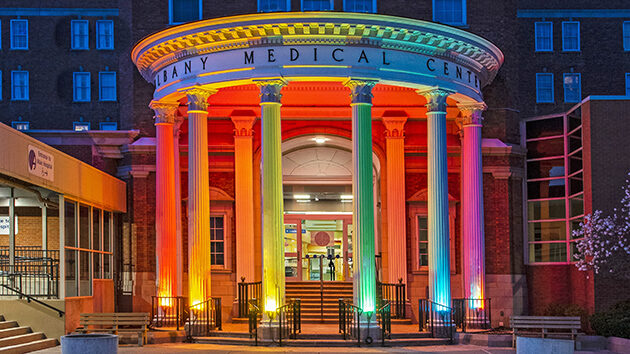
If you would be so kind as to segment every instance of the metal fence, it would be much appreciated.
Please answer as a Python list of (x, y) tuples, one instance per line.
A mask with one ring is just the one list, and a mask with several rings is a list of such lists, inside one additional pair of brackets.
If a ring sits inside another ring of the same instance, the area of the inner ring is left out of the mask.
[[(57, 262), (53, 264), (18, 264), (14, 265), (0, 264), (0, 284), (16, 289), (25, 294), (35, 297), (42, 297), (50, 299), (59, 297), (59, 266)], [(16, 296), (15, 292), (9, 290), (4, 287), (0, 287), (0, 296)]]

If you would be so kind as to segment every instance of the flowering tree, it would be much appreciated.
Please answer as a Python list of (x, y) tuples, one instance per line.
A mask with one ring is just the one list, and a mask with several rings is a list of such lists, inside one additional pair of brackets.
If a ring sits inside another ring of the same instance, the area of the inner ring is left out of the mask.
[(577, 260), (576, 267), (582, 271), (592, 270), (597, 274), (615, 274), (615, 276), (630, 279), (630, 180), (626, 180), (626, 184), (623, 188), (623, 195), (620, 209), (614, 209), (613, 215), (603, 216), (600, 210), (586, 216), (578, 229), (573, 231), (573, 236), (581, 239), (576, 242), (577, 250), (573, 257)]

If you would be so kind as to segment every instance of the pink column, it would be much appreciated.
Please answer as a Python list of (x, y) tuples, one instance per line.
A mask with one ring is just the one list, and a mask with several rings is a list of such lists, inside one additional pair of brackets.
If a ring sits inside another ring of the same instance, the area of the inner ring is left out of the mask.
[[(175, 113), (179, 104), (152, 101), (150, 107), (155, 111), (156, 143), (156, 264), (157, 271), (156, 278), (157, 295), (161, 297), (171, 297), (176, 295), (177, 282), (176, 243), (176, 222), (175, 197), (173, 125)], [(170, 306), (170, 301), (164, 300), (159, 305)]]
[(386, 155), (387, 199), (387, 239), (388, 281), (391, 283), (397, 283), (400, 279), (405, 284), (407, 277), (406, 259), (407, 259), (405, 207), (405, 171), (404, 148), (404, 128), (407, 118), (403, 111), (401, 114), (385, 115), (381, 118), (385, 127)]
[(176, 244), (177, 271), (177, 290), (176, 292), (177, 296), (184, 296), (183, 291), (183, 251), (181, 205), (181, 174), (179, 138), (180, 139), (181, 128), (184, 118), (175, 114), (174, 131), (174, 157), (175, 195), (176, 235)]
[[(458, 104), (462, 117), (457, 120), (462, 132), (462, 141), (461, 145), (462, 167), (461, 173), (462, 185), (462, 244), (464, 285), (465, 297), (471, 299), (483, 299), (485, 295), (485, 251), (483, 201), (481, 138), (482, 117), (481, 113), (486, 107), (484, 103), (475, 103), (471, 104)], [(470, 302), (471, 308), (484, 307), (482, 302)]]
[(233, 114), (231, 118), (234, 125), (235, 181), (236, 237), (236, 270), (237, 282), (242, 277), (248, 282), (252, 282), (256, 281), (255, 277), (254, 212), (253, 173), (253, 153), (252, 148), (253, 132), (252, 128), (256, 119), (254, 112), (242, 112), (237, 114)]

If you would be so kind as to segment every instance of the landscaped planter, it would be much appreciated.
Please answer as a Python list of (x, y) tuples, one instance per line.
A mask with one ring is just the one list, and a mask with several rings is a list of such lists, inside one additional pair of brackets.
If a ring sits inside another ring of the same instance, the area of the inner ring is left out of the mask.
[(117, 353), (118, 345), (118, 336), (109, 334), (70, 334), (72, 335), (61, 336), (61, 344), (62, 354), (76, 354), (80, 353), (103, 354)]
[(517, 336), (516, 343), (516, 350), (517, 354), (535, 353), (538, 354), (548, 354), (557, 353), (570, 354), (574, 353), (574, 348), (575, 344), (573, 340), (535, 337), (525, 337)]

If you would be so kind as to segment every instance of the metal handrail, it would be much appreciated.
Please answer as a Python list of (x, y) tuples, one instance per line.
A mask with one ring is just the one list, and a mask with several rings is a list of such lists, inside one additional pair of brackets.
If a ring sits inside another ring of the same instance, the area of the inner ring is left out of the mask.
[(453, 318), (454, 313), (453, 308), (441, 304), (428, 299), (419, 299), (419, 331), (426, 329), (430, 332), (432, 337), (449, 337), (451, 344), (453, 340), (453, 331), (454, 327)]
[(341, 298), (337, 301), (339, 301), (339, 333), (343, 333), (343, 339), (346, 340), (349, 336), (350, 338), (356, 335), (357, 343), (359, 346), (361, 343), (361, 333), (360, 326), (361, 318), (360, 318), (363, 313), (362, 309), (354, 305), (350, 302)]
[(255, 345), (258, 346), (258, 318), (261, 312), (256, 299), (251, 299), (248, 303), (248, 315), (249, 333), (250, 339), (254, 335), (255, 341)]
[(296, 339), (299, 331), (301, 334), (301, 299), (292, 299), (286, 304), (280, 307), (276, 311), (276, 315), (278, 316), (279, 330), (279, 345), (282, 345), (282, 340), (285, 335), (291, 339)]
[(391, 339), (391, 303), (385, 300), (382, 300), (386, 303), (376, 311), (379, 315), (379, 319), (381, 327), (381, 345), (385, 347), (385, 339)]
[(32, 301), (36, 302), (57, 312), (58, 312), (60, 318), (64, 316), (65, 312), (54, 307), (41, 301), (36, 298), (26, 294), (17, 289), (16, 289), (4, 284), (0, 284), (3, 287), (14, 292), (15, 292), (21, 296), (26, 297), (28, 304)]
[(191, 343), (194, 337), (205, 336), (209, 335), (211, 329), (216, 330), (222, 330), (221, 298), (211, 297), (204, 301), (192, 305), (188, 307), (188, 311), (185, 315), (188, 319), (188, 325), (186, 329), (187, 339)]

